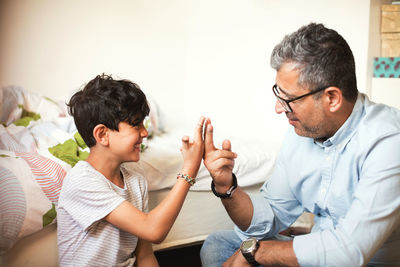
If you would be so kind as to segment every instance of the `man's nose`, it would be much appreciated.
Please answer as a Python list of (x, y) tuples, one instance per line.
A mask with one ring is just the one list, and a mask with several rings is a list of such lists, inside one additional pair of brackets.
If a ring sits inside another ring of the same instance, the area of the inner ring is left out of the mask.
[(278, 100), (276, 100), (275, 107), (275, 112), (278, 114), (285, 112), (286, 112), (286, 111), (282, 105)]

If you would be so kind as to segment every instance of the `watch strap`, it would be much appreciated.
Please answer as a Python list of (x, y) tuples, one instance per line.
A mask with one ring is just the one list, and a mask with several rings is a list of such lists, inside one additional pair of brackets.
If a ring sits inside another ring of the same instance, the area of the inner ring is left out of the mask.
[(237, 179), (234, 173), (232, 173), (233, 183), (233, 184), (226, 193), (220, 193), (216, 191), (214, 181), (211, 182), (211, 187), (212, 191), (214, 194), (216, 196), (223, 199), (232, 197), (232, 195), (235, 189), (236, 189), (238, 185), (237, 183)]
[(249, 263), (253, 266), (260, 266), (260, 265), (255, 259), (253, 255), (249, 254), (243, 254), (243, 255), (247, 261)]
[(260, 265), (255, 259), (254, 255), (255, 253), (258, 249), (260, 245), (259, 244), (257, 240), (256, 242), (256, 246), (253, 252), (245, 252), (241, 250), (242, 254), (247, 261), (249, 263), (253, 266), (260, 266)]

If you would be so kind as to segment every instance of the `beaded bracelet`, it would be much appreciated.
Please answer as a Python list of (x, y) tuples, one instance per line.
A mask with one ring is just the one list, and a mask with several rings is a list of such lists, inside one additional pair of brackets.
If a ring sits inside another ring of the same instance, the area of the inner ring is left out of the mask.
[(182, 178), (186, 180), (190, 185), (190, 186), (194, 185), (196, 181), (194, 181), (196, 180), (188, 175), (179, 173), (177, 175), (177, 179)]

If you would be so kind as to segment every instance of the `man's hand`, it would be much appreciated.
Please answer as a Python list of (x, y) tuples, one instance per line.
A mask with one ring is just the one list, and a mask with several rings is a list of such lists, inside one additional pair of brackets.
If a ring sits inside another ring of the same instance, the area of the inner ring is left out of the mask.
[(224, 267), (251, 267), (250, 263), (246, 260), (240, 251), (240, 249), (239, 249), (221, 266)]
[[(260, 265), (265, 266), (289, 266), (298, 267), (299, 265), (295, 254), (293, 248), (293, 241), (285, 241), (269, 240), (259, 242), (260, 246), (256, 253), (255, 258)], [(221, 266), (226, 267), (240, 267), (244, 266), (248, 267), (251, 266), (244, 257), (239, 249)]]
[(223, 193), (227, 191), (232, 185), (232, 172), (234, 165), (234, 159), (238, 156), (233, 152), (231, 150), (231, 144), (229, 140), (224, 140), (222, 145), (222, 149), (218, 149), (214, 146), (213, 139), (213, 125), (212, 127), (211, 122), (208, 118), (206, 121), (205, 134), (205, 144), (204, 163), (214, 181), (215, 186), (217, 191)]

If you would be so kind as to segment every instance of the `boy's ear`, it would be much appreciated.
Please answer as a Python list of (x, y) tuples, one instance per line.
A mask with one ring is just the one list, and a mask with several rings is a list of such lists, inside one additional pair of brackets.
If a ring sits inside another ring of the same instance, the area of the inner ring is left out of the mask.
[(97, 124), (93, 130), (93, 135), (96, 141), (96, 143), (98, 143), (104, 146), (107, 146), (108, 144), (108, 130), (109, 130), (106, 126), (102, 124)]

